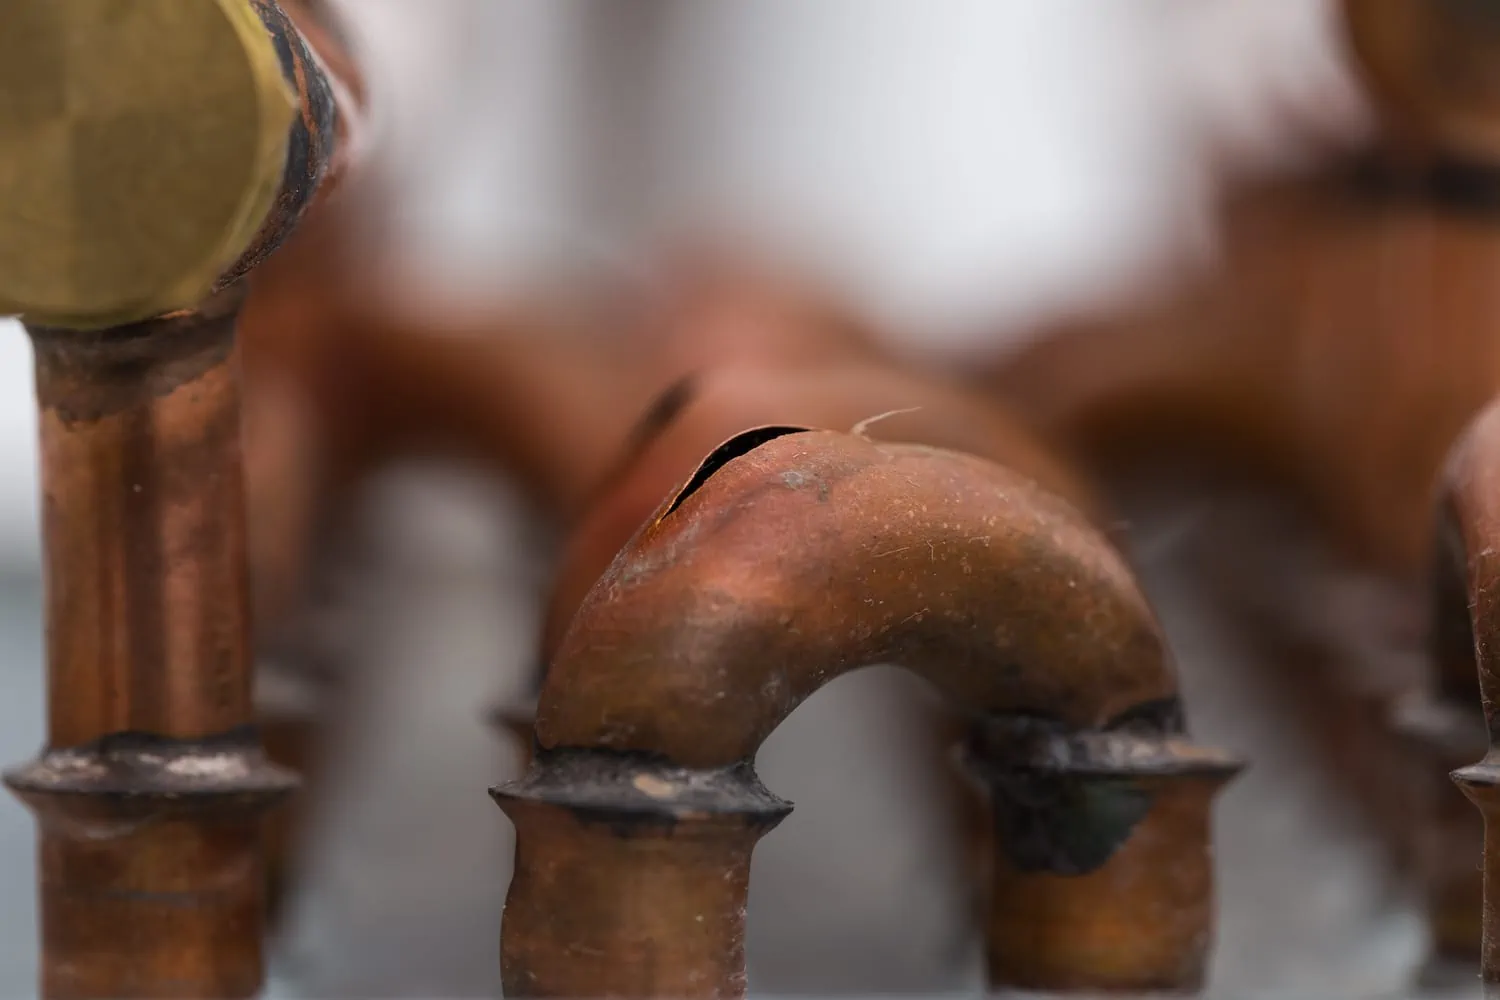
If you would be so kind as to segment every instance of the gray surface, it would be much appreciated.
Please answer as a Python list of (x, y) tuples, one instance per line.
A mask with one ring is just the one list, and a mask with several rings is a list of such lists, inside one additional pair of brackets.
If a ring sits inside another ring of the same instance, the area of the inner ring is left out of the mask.
[[(0, 764), (8, 765), (29, 759), (42, 745), (44, 725), (44, 702), (40, 579), (33, 575), (0, 576)], [(29, 813), (10, 795), (0, 795), (0, 997), (25, 997), (33, 994), (36, 972), (34, 827)]]

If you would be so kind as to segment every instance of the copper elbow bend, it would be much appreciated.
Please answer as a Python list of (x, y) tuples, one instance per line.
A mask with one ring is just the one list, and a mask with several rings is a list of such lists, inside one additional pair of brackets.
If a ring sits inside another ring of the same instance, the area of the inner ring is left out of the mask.
[(493, 793), (518, 827), (517, 867), (507, 906), (501, 961), (509, 996), (719, 996), (743, 993), (743, 910), (750, 849), (790, 808), (760, 785), (752, 761), (763, 740), (806, 698), (839, 675), (870, 664), (898, 664), (928, 679), (957, 708), (983, 721), (970, 748), (974, 769), (991, 793), (997, 826), (996, 896), (990, 931), (997, 980), (1007, 985), (1061, 989), (1184, 989), (1201, 981), (1211, 919), (1208, 832), (1209, 800), (1237, 766), (1225, 755), (1191, 746), (1183, 734), (1175, 679), (1158, 625), (1124, 562), (1073, 508), (1016, 474), (971, 456), (838, 434), (772, 426), (727, 441), (654, 515), (590, 592), (560, 645), (538, 705), (536, 758), (526, 779)]
[(539, 745), (653, 753), (688, 767), (721, 767), (748, 759), (796, 705), (842, 672), (872, 664), (897, 663), (926, 677), (960, 704), (979, 712), (1033, 716), (1076, 728), (1102, 727), (1130, 711), (1176, 699), (1176, 684), (1155, 618), (1122, 560), (1072, 508), (1012, 472), (970, 456), (825, 432), (769, 427), (730, 439), (650, 520), (589, 593), (559, 647), (538, 715)]

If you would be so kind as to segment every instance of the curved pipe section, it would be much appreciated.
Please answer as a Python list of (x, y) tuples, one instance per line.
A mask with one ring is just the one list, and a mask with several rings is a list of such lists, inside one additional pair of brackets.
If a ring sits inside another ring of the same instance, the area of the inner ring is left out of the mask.
[(1159, 628), (1124, 562), (1072, 508), (1015, 473), (973, 457), (912, 445), (881, 444), (850, 436), (769, 428), (728, 441), (681, 492), (667, 501), (591, 590), (558, 650), (537, 714), (540, 745), (654, 752), (689, 767), (724, 766), (747, 758), (798, 703), (842, 672), (866, 665), (895, 662), (916, 671), (975, 711), (1032, 715), (1077, 727), (1097, 727), (1142, 706), (1176, 698), (1176, 685)]
[(655, 513), (592, 588), (560, 645), (538, 705), (536, 758), (526, 779), (494, 793), (518, 828), (517, 864), (501, 941), (506, 992), (516, 996), (719, 996), (743, 994), (743, 916), (751, 847), (789, 808), (760, 786), (751, 763), (761, 743), (803, 700), (840, 674), (887, 662), (915, 671), (981, 725), (968, 750), (973, 772), (989, 790), (996, 828), (989, 946), (997, 984), (1043, 989), (1189, 989), (1201, 981), (1212, 920), (1208, 827), (1211, 798), (1237, 766), (1225, 755), (1194, 747), (1185, 739), (1173, 671), (1156, 620), (1122, 560), (1076, 510), (1023, 477), (977, 458), (921, 446), (883, 444), (852, 435), (773, 426), (743, 433), (720, 447)]
[(689, 478), (702, 458), (743, 430), (778, 423), (832, 430), (864, 426), (863, 434), (874, 441), (917, 443), (959, 451), (1006, 465), (1073, 503), (1095, 523), (1103, 522), (1103, 507), (1083, 479), (1058, 460), (997, 402), (955, 386), (917, 377), (886, 364), (847, 361), (804, 368), (747, 364), (711, 368), (681, 380), (662, 393), (638, 427), (634, 444), (597, 491), (584, 517), (570, 535), (548, 605), (540, 651), (543, 664), (551, 661), (566, 629), (586, 595), (631, 537), (649, 520), (663, 497)]

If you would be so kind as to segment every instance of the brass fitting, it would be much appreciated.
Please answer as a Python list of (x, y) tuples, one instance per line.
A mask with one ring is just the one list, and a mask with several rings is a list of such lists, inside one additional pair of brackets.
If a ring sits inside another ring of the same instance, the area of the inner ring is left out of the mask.
[(297, 102), (266, 24), (251, 0), (91, 0), (81, 3), (46, 0), (8, 0), (0, 9), (0, 225), (0, 311), (21, 315), (29, 325), (91, 330), (133, 322), (197, 305), (250, 246), (274, 208), (282, 182)]

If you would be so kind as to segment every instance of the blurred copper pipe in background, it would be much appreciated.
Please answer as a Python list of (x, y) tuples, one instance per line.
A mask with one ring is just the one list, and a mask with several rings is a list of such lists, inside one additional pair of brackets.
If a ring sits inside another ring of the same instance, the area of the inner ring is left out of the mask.
[(1175, 681), (1154, 619), (1121, 560), (1075, 510), (1022, 477), (976, 458), (917, 446), (880, 444), (860, 437), (772, 426), (742, 433), (718, 448), (676, 494), (669, 496), (588, 594), (551, 664), (539, 705), (536, 754), (526, 779), (494, 793), (518, 827), (517, 860), (502, 935), (504, 987), (510, 996), (736, 996), (744, 993), (743, 923), (750, 851), (789, 808), (758, 784), (751, 762), (759, 745), (799, 703), (837, 675), (867, 664), (900, 663), (930, 680), (959, 709), (984, 718), (971, 763), (991, 792), (997, 831), (989, 937), (996, 984), (1066, 989), (1193, 989), (1201, 982), (1212, 915), (1208, 831), (1211, 797), (1236, 768), (1227, 756), (1191, 747), (1183, 738)]
[[(1431, 502), (1449, 446), (1500, 386), (1500, 318), (1492, 292), (1500, 267), (1500, 175), (1494, 54), (1500, 50), (1500, 23), (1481, 4), (1347, 1), (1342, 8), (1358, 70), (1385, 125), (1374, 146), (1234, 195), (1225, 206), (1225, 245), (1210, 272), (1195, 276), (1174, 296), (1061, 327), (998, 367), (991, 385), (1069, 455), (1116, 486), (1140, 477), (1163, 455), (1233, 476), (1238, 489), (1282, 506), (1305, 535), (1275, 540), (1282, 548), (1318, 548), (1331, 573), (1377, 581), (1402, 607), (1356, 626), (1363, 634), (1328, 646), (1305, 638), (1305, 613), (1283, 596), (1297, 591), (1287, 573), (1308, 574), (1307, 559), (1274, 564), (1221, 528), (1217, 596), (1246, 618), (1249, 631), (1306, 705), (1308, 726), (1384, 832), (1396, 863), (1415, 862), (1429, 886), (1436, 951), (1466, 960), (1475, 956), (1479, 915), (1470, 860), (1479, 853), (1477, 831), (1441, 777), (1472, 749), (1476, 720), (1461, 656), (1436, 622), (1423, 668), (1380, 672), (1358, 647), (1416, 648), (1432, 549)], [(1410, 823), (1414, 808), (1428, 819)]]
[[(1482, 762), (1455, 771), (1454, 778), (1484, 817), (1484, 899), (1482, 973), (1488, 996), (1500, 993), (1500, 794), (1500, 781), (1496, 769), (1496, 699), (1500, 694), (1494, 662), (1496, 611), (1497, 534), (1500, 523), (1500, 406), (1491, 405), (1480, 415), (1454, 449), (1445, 474), (1440, 509), (1447, 534), (1437, 559), (1459, 575), (1463, 588), (1459, 595), (1442, 593), (1446, 600), (1439, 613), (1459, 631), (1458, 618), (1465, 617), (1470, 624), (1477, 675), (1491, 747)], [(1451, 603), (1456, 595), (1462, 604)]]

